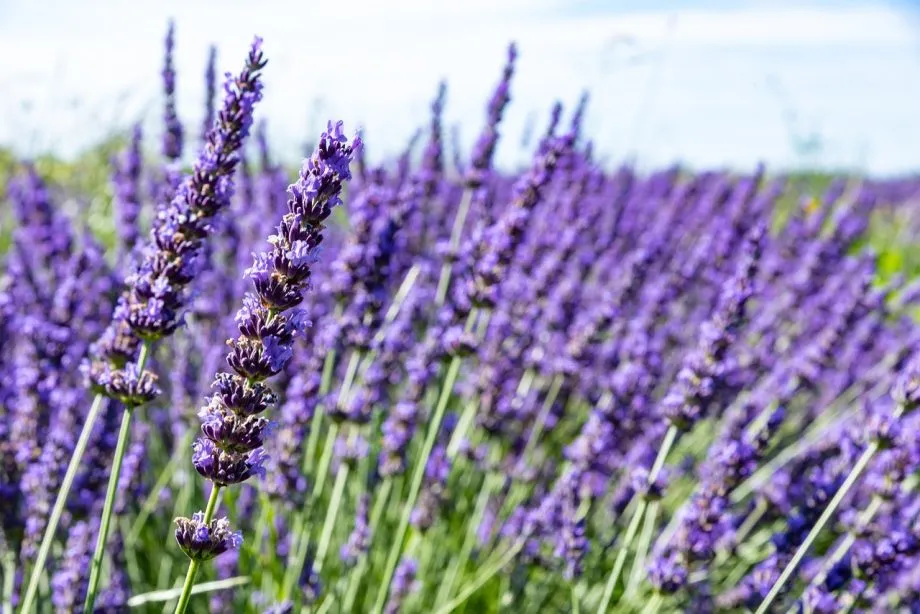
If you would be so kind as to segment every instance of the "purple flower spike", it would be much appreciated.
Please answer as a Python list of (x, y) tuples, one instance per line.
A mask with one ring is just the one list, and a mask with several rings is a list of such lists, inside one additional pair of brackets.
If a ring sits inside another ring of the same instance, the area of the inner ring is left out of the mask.
[[(304, 312), (291, 309), (301, 302), (310, 282), (314, 254), (322, 241), (325, 222), (340, 199), (344, 183), (350, 177), (349, 164), (361, 141), (356, 137), (350, 144), (344, 136), (341, 122), (330, 122), (315, 151), (304, 165), (299, 181), (289, 188), (288, 212), (284, 215), (274, 235), (269, 238), (270, 251), (255, 255), (253, 265), (247, 272), (255, 291), (247, 294), (235, 319), (239, 335), (227, 342), (231, 348), (226, 361), (235, 373), (215, 375), (214, 392), (200, 412), (202, 436), (193, 444), (193, 465), (198, 473), (219, 487), (242, 483), (252, 477), (265, 477), (268, 457), (263, 446), (271, 422), (261, 414), (276, 404), (277, 396), (262, 382), (285, 369), (293, 356), (292, 345), (295, 338), (304, 334), (308, 324)], [(195, 521), (179, 518), (180, 530), (194, 526)], [(180, 539), (180, 544), (191, 557), (195, 552)]]

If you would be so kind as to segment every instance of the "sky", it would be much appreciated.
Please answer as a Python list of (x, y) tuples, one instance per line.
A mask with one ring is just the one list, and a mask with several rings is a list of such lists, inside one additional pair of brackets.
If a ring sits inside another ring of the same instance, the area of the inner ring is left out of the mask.
[(262, 0), (123, 2), (115, 0), (0, 0), (0, 142), (28, 156), (51, 150), (67, 157), (138, 120), (144, 122), (148, 148), (157, 147), (162, 125), (161, 71), (163, 39), (169, 17), (175, 18), (178, 108), (194, 146), (203, 114), (205, 64), (209, 45), (217, 45), (220, 71), (238, 71), (254, 33), (264, 37), (266, 90), (257, 114), (267, 119), (274, 153), (294, 163), (330, 118), (344, 119), (349, 130), (361, 128), (372, 161), (401, 152), (414, 130), (427, 123), (428, 108), (441, 78), (449, 82), (445, 124), (459, 127), (460, 146), (467, 151), (483, 123), (486, 103), (498, 79), (510, 40), (517, 42), (520, 54), (498, 154), (501, 165), (524, 165), (529, 155), (521, 143), (529, 125), (540, 132), (556, 99), (570, 111), (584, 89), (591, 94), (585, 129), (600, 155), (611, 163), (630, 160), (647, 169), (677, 162), (696, 168), (727, 167), (743, 170), (763, 161), (773, 168), (821, 167), (888, 175), (920, 171), (920, 5), (905, 1), (597, 0), (338, 0), (334, 2)]

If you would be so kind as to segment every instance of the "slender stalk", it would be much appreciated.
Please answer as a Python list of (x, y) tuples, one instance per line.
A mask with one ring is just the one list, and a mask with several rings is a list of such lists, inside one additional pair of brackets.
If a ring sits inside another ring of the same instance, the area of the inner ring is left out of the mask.
[[(97, 419), (105, 399), (104, 395), (97, 393), (86, 417), (83, 428), (70, 460), (42, 539), (37, 557), (33, 567), (26, 593), (23, 599), (21, 612), (27, 614), (31, 611), (37, 591), (40, 578), (45, 570), (48, 555), (68, 496)], [(112, 486), (112, 475), (110, 479), (105, 506), (109, 506), (109, 517), (102, 519), (103, 524), (100, 530), (100, 537), (107, 530), (114, 498), (114, 490)], [(136, 365), (138, 372), (143, 371), (149, 356), (151, 343), (146, 341), (141, 346)], [(117, 486), (116, 465), (119, 470), (124, 453), (124, 443), (120, 434), (118, 444), (122, 447), (120, 457), (116, 446), (116, 458), (112, 471)], [(123, 415), (122, 430), (126, 429), (125, 419)], [(97, 557), (94, 553), (94, 564)], [(131, 417), (127, 417), (128, 425)], [(103, 547), (105, 539), (102, 537)], [(131, 411), (126, 409), (128, 415)], [(97, 553), (99, 548), (97, 541)]]
[[(175, 518), (184, 510), (190, 506), (194, 491), (195, 482), (190, 475), (186, 475), (181, 489), (172, 510), (171, 517)], [(174, 558), (168, 557), (160, 567), (158, 575), (157, 586), (167, 584), (172, 576), (174, 562)], [(162, 610), (162, 614), (167, 614), (175, 608), (174, 598), (164, 602)], [(168, 549), (175, 539), (173, 535), (168, 533), (163, 539), (163, 546), (164, 550)], [(174, 583), (173, 588), (177, 591), (175, 597), (178, 597), (181, 593), (182, 578), (178, 578)]]
[(349, 473), (350, 467), (349, 463), (343, 463), (339, 468), (330, 501), (327, 507), (327, 512), (321, 532), (320, 539), (314, 561), (314, 569), (317, 574), (321, 571), (326, 554), (327, 553), (342, 497)]
[(412, 511), (415, 506), (423, 482), (427, 463), (432, 451), (456, 382), (462, 362), (460, 357), (455, 356), (451, 359), (442, 388), (438, 404), (429, 424), (429, 428), (417, 461), (410, 486), (410, 490), (401, 514), (400, 520), (389, 551), (373, 612), (380, 614), (384, 608), (393, 574), (402, 550)]
[[(835, 564), (841, 561), (855, 541), (856, 537), (851, 529), (847, 534), (843, 540), (825, 560), (820, 570), (812, 580), (809, 586), (817, 586), (824, 582), (828, 574)], [(864, 528), (872, 519), (881, 507), (883, 499), (875, 494), (869, 504), (859, 517), (857, 525), (860, 529)]]
[(638, 589), (644, 577), (646, 559), (650, 546), (657, 518), (657, 514), (660, 507), (660, 501), (656, 501), (651, 502), (645, 515), (645, 519), (637, 547), (636, 553), (624, 596), (625, 598), (629, 599), (633, 597)]
[(435, 614), (448, 614), (463, 604), (471, 596), (490, 580), (506, 566), (511, 562), (524, 546), (526, 540), (520, 539), (514, 544), (502, 555), (496, 559), (494, 563), (490, 562), (486, 562), (480, 569), (480, 573), (451, 601), (436, 611)]
[(654, 614), (658, 612), (661, 607), (661, 603), (663, 599), (661, 593), (655, 593), (649, 600), (646, 605), (643, 609), (640, 614)]
[(30, 614), (34, 606), (41, 578), (46, 570), (47, 561), (66, 502), (99, 414), (106, 399), (103, 394), (96, 394), (86, 418), (80, 435), (70, 460), (42, 538), (38, 553), (32, 569), (27, 587), (20, 610), (21, 614)]
[(525, 466), (530, 461), (530, 457), (540, 438), (545, 427), (545, 423), (560, 392), (565, 378), (561, 374), (556, 374), (551, 382), (549, 390), (531, 431), (522, 453), (521, 458)]
[[(472, 190), (468, 188), (464, 192), (455, 216), (450, 239), (450, 253), (453, 254), (458, 247), (461, 239), (465, 220), (469, 212), (472, 200)], [(447, 261), (442, 268), (437, 288), (436, 299), (436, 305), (443, 305), (449, 288), (452, 271), (452, 263)]]
[(472, 426), (474, 420), (479, 406), (478, 400), (472, 398), (466, 404), (456, 425), (448, 444), (446, 451), (449, 459), (454, 459), (459, 453), (468, 432)]
[(310, 498), (310, 508), (302, 524), (298, 542), (298, 548), (289, 555), (289, 563), (282, 587), (282, 601), (290, 595), (306, 561), (306, 557), (309, 549), (310, 533), (313, 517), (313, 506), (318, 500), (323, 491), (331, 462), (335, 440), (338, 435), (340, 425), (334, 422), (330, 427), (327, 435)]
[[(201, 562), (195, 559), (191, 559), (183, 587), (175, 610), (175, 614), (184, 614), (193, 593), (194, 583)], [(217, 504), (221, 487), (215, 484), (212, 488), (204, 514), (203, 522), (205, 525), (209, 524), (213, 517)]]
[[(329, 594), (327, 598), (323, 600), (323, 601), (319, 608), (316, 612), (316, 614), (326, 614), (330, 610), (336, 599), (334, 594)], [(303, 612), (306, 608), (300, 610)]]
[(842, 501), (856, 482), (878, 449), (878, 443), (872, 442), (858, 459), (840, 488), (824, 510), (819, 518), (782, 572), (780, 576), (754, 614), (765, 614), (775, 600), (786, 583), (791, 577), (821, 531), (836, 511)]
[[(387, 476), (382, 483), (372, 510), (369, 525), (370, 534), (373, 541), (376, 536), (376, 530), (386, 508), (393, 485), (393, 479)], [(343, 603), (343, 611), (348, 612), (352, 610), (363, 575), (368, 563), (369, 554), (365, 554), (350, 575), (348, 588)]]
[(450, 595), (460, 571), (464, 569), (468, 562), (476, 541), (478, 527), (484, 515), (488, 502), (496, 483), (500, 483), (501, 477), (491, 473), (484, 479), (473, 513), (468, 522), (465, 536), (458, 556), (452, 558), (451, 564), (439, 588), (435, 601), (435, 608), (443, 604)]
[(83, 608), (84, 614), (92, 613), (98, 588), (103, 559), (119, 481), (121, 468), (128, 441), (130, 437), (130, 426), (134, 408), (130, 406), (126, 406), (122, 415), (122, 419), (106, 493), (106, 497), (103, 506), (98, 535), (93, 556), (91, 562), (87, 591)]
[(190, 431), (185, 434), (180, 445), (175, 448), (171, 457), (141, 506), (136, 519), (132, 524), (126, 538), (126, 544), (129, 548), (135, 543), (149, 516), (159, 504), (159, 500), (163, 490), (174, 476), (176, 468), (182, 461), (193, 438), (194, 431)]
[(672, 424), (668, 429), (657, 456), (650, 471), (648, 478), (648, 485), (653, 484), (657, 478), (672, 447), (676, 440), (678, 433), (678, 428)]
[(2, 614), (13, 614), (13, 610), (12, 603), (15, 584), (16, 562), (14, 553), (11, 548), (7, 550), (3, 557), (3, 577), (2, 594)]
[[(640, 522), (648, 506), (648, 501), (643, 499), (636, 507), (630, 520), (627, 531), (610, 575), (605, 586), (598, 613), (602, 614), (606, 612), (628, 555), (629, 549), (638, 531)], [(677, 438), (679, 432), (676, 426), (672, 425), (668, 429), (648, 476), (647, 483), (652, 484), (656, 480), (673, 445)]]
[(887, 382), (880, 382), (867, 392), (858, 386), (852, 385), (820, 412), (820, 415), (795, 442), (781, 451), (732, 491), (731, 496), (732, 503), (740, 502), (772, 478), (774, 474), (813, 445), (817, 441), (824, 437), (827, 431), (839, 424), (845, 422), (852, 416), (862, 409), (860, 405), (849, 407), (848, 405), (863, 393), (870, 399), (875, 399), (886, 392)]
[[(319, 443), (319, 439), (324, 411), (318, 405), (311, 420), (306, 452), (304, 455), (302, 468), (306, 475), (312, 475), (316, 453)], [(323, 369), (319, 391), (320, 399), (330, 391), (332, 379), (335, 369), (337, 353), (334, 347), (325, 354)], [(343, 312), (343, 306), (340, 304), (336, 306), (333, 318), (338, 321)]]
[(624, 566), (631, 544), (637, 533), (643, 515), (648, 504), (646, 500), (642, 499), (638, 504), (632, 516), (612, 570), (605, 585), (600, 604), (597, 610), (598, 614), (605, 614), (608, 610), (608, 608), (621, 572)]
[(580, 599), (577, 590), (577, 585), (573, 582), (570, 587), (571, 614), (580, 614)]

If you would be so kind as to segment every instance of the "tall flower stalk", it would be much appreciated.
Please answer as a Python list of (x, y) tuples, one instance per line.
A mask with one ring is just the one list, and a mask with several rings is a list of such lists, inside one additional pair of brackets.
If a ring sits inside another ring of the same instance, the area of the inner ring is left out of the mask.
[[(829, 502), (771, 588), (769, 592), (756, 610), (755, 614), (764, 614), (769, 611), (771, 606), (792, 576), (818, 536), (833, 516), (846, 496), (857, 482), (875, 455), (886, 443), (883, 437), (874, 437), (855, 462), (840, 487)], [(900, 375), (892, 390), (892, 397), (897, 405), (891, 416), (896, 421), (906, 414), (914, 412), (920, 405), (920, 359), (914, 357)]]
[(181, 323), (189, 286), (197, 272), (197, 260), (212, 227), (212, 219), (228, 206), (232, 188), (232, 176), (238, 162), (238, 152), (250, 129), (254, 106), (261, 97), (260, 71), (265, 65), (261, 50), (261, 39), (255, 38), (243, 71), (225, 84), (225, 100), (217, 121), (193, 170), (171, 202), (160, 211), (140, 263), (126, 279), (126, 288), (115, 311), (113, 321), (93, 348), (91, 360), (83, 367), (96, 394), (68, 467), (43, 537), (23, 602), (23, 612), (30, 612), (61, 515), (94, 426), (106, 397), (122, 400), (125, 408), (94, 557), (91, 566), (89, 588), (84, 608), (92, 612), (112, 508), (134, 408), (157, 396), (156, 376), (145, 368), (153, 344), (174, 331)]
[(276, 403), (277, 397), (264, 382), (284, 369), (293, 356), (293, 343), (308, 324), (305, 312), (297, 308), (310, 284), (312, 265), (317, 261), (326, 221), (335, 206), (340, 204), (343, 185), (351, 176), (349, 166), (361, 142), (357, 136), (349, 143), (342, 130), (343, 122), (330, 122), (311, 157), (304, 162), (299, 181), (289, 187), (288, 209), (274, 235), (269, 238), (272, 249), (257, 255), (247, 272), (255, 291), (246, 294), (236, 319), (240, 335), (229, 341), (228, 364), (234, 372), (217, 374), (213, 384), (215, 390), (199, 413), (202, 434), (194, 444), (193, 463), (197, 472), (214, 485), (206, 509), (190, 518), (177, 518), (176, 540), (190, 560), (183, 591), (176, 608), (176, 614), (183, 613), (188, 605), (198, 568), (202, 562), (240, 544), (241, 534), (230, 532), (227, 518), (214, 519), (220, 488), (244, 482), (252, 476), (264, 476), (266, 455), (263, 447), (269, 421), (263, 414)]

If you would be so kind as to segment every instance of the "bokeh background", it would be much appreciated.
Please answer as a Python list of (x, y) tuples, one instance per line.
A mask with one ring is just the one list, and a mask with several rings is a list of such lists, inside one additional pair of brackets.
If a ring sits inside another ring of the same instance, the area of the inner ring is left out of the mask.
[(542, 126), (552, 101), (561, 96), (570, 109), (585, 88), (593, 96), (585, 128), (611, 163), (630, 159), (646, 169), (679, 162), (698, 168), (721, 166), (748, 170), (761, 160), (774, 170), (805, 169), (883, 175), (910, 173), (920, 167), (920, 123), (915, 121), (920, 102), (920, 15), (914, 2), (825, 0), (691, 0), (679, 2), (632, 0), (466, 0), (458, 2), (350, 0), (339, 2), (170, 1), (140, 4), (111, 0), (10, 2), (0, 4), (0, 144), (30, 156), (50, 152), (72, 158), (142, 117), (151, 135), (158, 129), (162, 38), (168, 18), (175, 17), (179, 112), (185, 122), (197, 122), (203, 107), (203, 75), (209, 44), (218, 45), (220, 70), (230, 70), (254, 33), (264, 36), (270, 65), (266, 73), (267, 95), (258, 115), (270, 118), (269, 135), (279, 157), (296, 165), (308, 140), (333, 116), (364, 128), (370, 161), (383, 160), (402, 150), (413, 131), (426, 121), (428, 105), (439, 79), (447, 78), (450, 89), (444, 121), (458, 127), (460, 145), (468, 150), (481, 123), (484, 106), (510, 40), (517, 40), (521, 54), (497, 162), (506, 166), (527, 163), (528, 153), (522, 142), (534, 126)]

